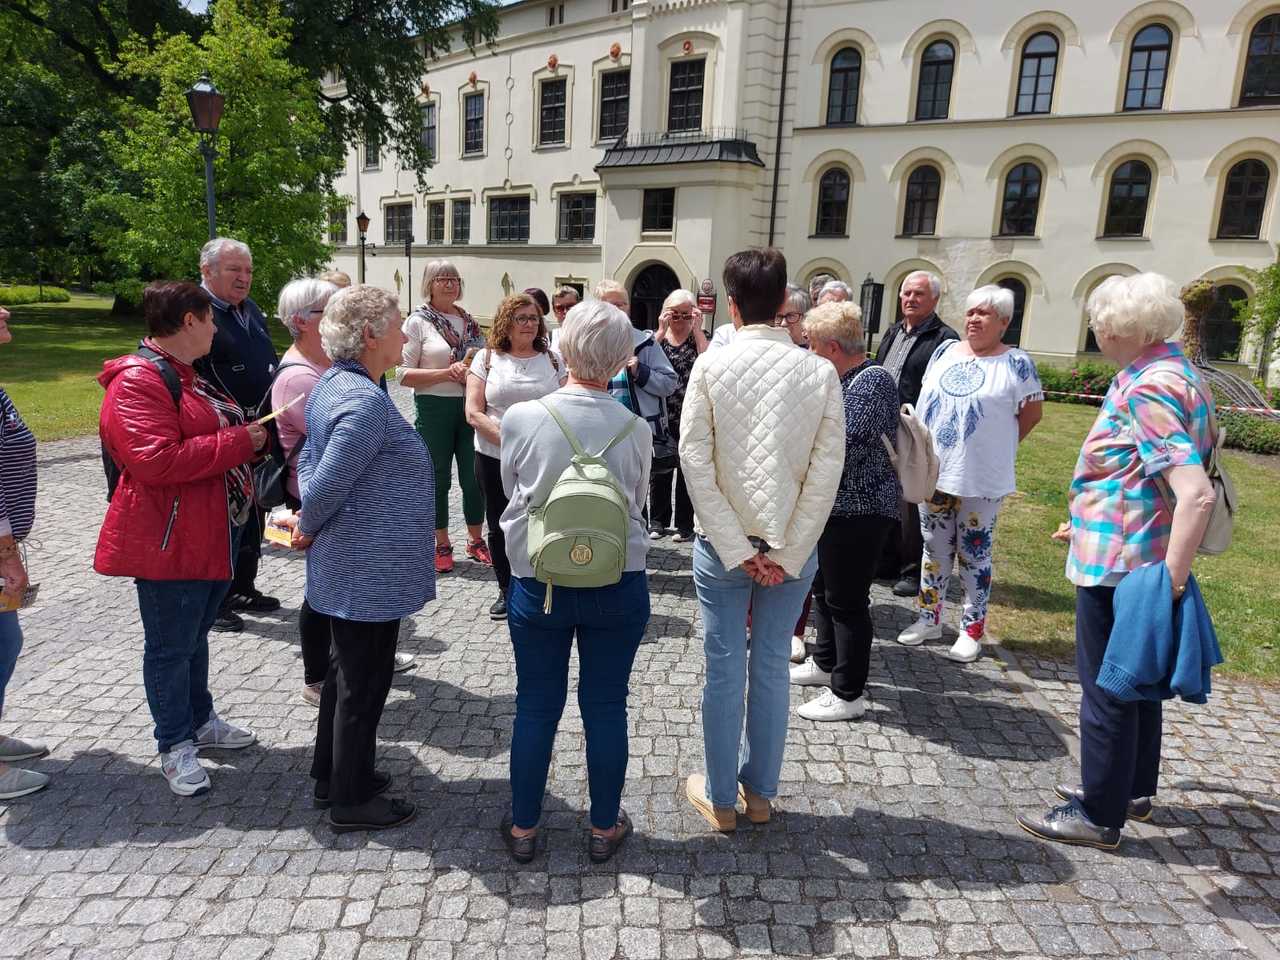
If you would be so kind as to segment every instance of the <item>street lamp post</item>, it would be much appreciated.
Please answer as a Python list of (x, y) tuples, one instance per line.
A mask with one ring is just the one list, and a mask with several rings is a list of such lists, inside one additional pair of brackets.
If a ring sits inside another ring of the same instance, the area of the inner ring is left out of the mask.
[(370, 218), (362, 210), (358, 215), (356, 219), (359, 235), (358, 283), (363, 284), (365, 281), (365, 262), (366, 236), (370, 221)]
[(216, 152), (214, 144), (223, 111), (225, 98), (213, 84), (206, 71), (186, 93), (189, 108), (195, 128), (200, 138), (199, 149), (204, 158), (206, 190), (206, 200), (209, 240), (216, 236), (216, 212), (214, 192), (214, 177), (213, 162)]
[(412, 248), (413, 238), (411, 234), (405, 237), (404, 245), (405, 253), (408, 263), (407, 282), (406, 280), (407, 300), (412, 311), (413, 292), (412, 275)]

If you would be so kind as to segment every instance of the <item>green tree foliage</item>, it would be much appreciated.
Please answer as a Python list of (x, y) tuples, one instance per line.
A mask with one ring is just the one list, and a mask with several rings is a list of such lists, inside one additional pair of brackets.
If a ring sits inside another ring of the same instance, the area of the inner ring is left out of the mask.
[(121, 74), (131, 81), (153, 83), (158, 92), (154, 107), (131, 101), (123, 107), (120, 132), (108, 140), (107, 149), (116, 166), (140, 185), (138, 194), (97, 195), (92, 202), (118, 221), (108, 243), (133, 277), (195, 277), (199, 248), (207, 238), (202, 161), (184, 93), (193, 79), (206, 69), (227, 99), (217, 142), (215, 177), (219, 233), (246, 241), (254, 252), (255, 298), (270, 305), (283, 284), (299, 273), (316, 269), (328, 259), (329, 249), (322, 236), (333, 201), (332, 183), (343, 162), (339, 147), (331, 138), (307, 72), (288, 62), (289, 24), (275, 3), (223, 0), (216, 5), (210, 30), (197, 41), (184, 34), (159, 39), (152, 47), (137, 39), (123, 42), (120, 49)]
[(1260, 345), (1257, 373), (1259, 379), (1266, 383), (1271, 360), (1280, 352), (1280, 296), (1280, 259), (1260, 272), (1245, 268), (1244, 272), (1254, 285), (1256, 293), (1252, 299), (1238, 301), (1234, 304), (1236, 320), (1240, 322), (1243, 336), (1247, 338), (1255, 338)]

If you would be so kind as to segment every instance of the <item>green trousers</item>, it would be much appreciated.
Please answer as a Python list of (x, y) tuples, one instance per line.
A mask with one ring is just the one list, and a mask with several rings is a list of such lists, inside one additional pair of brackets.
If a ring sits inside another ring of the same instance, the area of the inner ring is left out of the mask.
[(482, 524), (484, 513), (484, 500), (474, 473), (474, 430), (465, 420), (465, 398), (427, 395), (417, 395), (415, 399), (416, 411), (416, 429), (426, 444), (431, 455), (435, 474), (435, 512), (437, 529), (447, 529), (449, 518), (449, 498), (452, 462), (456, 459), (458, 476), (462, 494), (464, 519), (469, 526)]

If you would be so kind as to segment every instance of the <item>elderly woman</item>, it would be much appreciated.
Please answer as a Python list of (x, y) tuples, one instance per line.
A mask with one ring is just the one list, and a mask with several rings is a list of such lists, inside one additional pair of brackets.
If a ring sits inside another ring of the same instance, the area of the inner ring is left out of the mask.
[(1205, 469), (1214, 445), (1212, 397), (1209, 388), (1176, 343), (1167, 341), (1183, 327), (1184, 309), (1173, 282), (1157, 273), (1107, 278), (1086, 303), (1092, 329), (1104, 357), (1121, 368), (1112, 382), (1095, 423), (1085, 439), (1068, 493), (1070, 526), (1059, 533), (1071, 541), (1065, 575), (1076, 585), (1076, 666), (1082, 690), (1080, 711), (1081, 785), (1059, 785), (1055, 791), (1066, 803), (1039, 817), (1018, 816), (1020, 826), (1042, 839), (1107, 848), (1117, 847), (1126, 819), (1148, 820), (1158, 782), (1162, 719), (1160, 701), (1121, 701), (1098, 685), (1099, 675), (1116, 615), (1117, 586), (1133, 572), (1163, 563), (1175, 606), (1187, 588), (1193, 561), (1217, 499)]
[(298, 462), (303, 506), (294, 533), (294, 546), (308, 550), (306, 598), (311, 610), (330, 619), (330, 663), (321, 696), (312, 774), (317, 806), (330, 808), (329, 821), (337, 832), (387, 829), (411, 820), (416, 810), (411, 803), (383, 796), (392, 780), (374, 769), (377, 728), (391, 682), (401, 618), (418, 612), (435, 594), (433, 556), (434, 490), (430, 455), (376, 379), (398, 360), (405, 341), (396, 296), (371, 286), (354, 285), (332, 296), (320, 324), (321, 345), (332, 363), (312, 390), (307, 403), (307, 441)]
[[(579, 666), (578, 700), (586, 736), (586, 762), (591, 802), (588, 852), (593, 863), (609, 860), (632, 829), (631, 822), (619, 805), (628, 761), (627, 703), (628, 679), (650, 612), (645, 569), (647, 547), (642, 510), (648, 486), (652, 436), (606, 391), (610, 377), (633, 356), (632, 326), (623, 312), (602, 301), (586, 301), (568, 311), (559, 341), (568, 369), (568, 385), (540, 402), (522, 402), (508, 409), (501, 422), (501, 479), (510, 501), (501, 518), (513, 572), (508, 618), (517, 672), (517, 699), (510, 758), (513, 812), (501, 825), (502, 838), (516, 862), (532, 861), (554, 739), (566, 699), (570, 654), (576, 634)], [(630, 519), (624, 571), (617, 584), (594, 588), (555, 587), (553, 611), (543, 612), (547, 585), (535, 579), (529, 556), (529, 509), (543, 504), (574, 454), (566, 429), (586, 451), (601, 452), (627, 500)], [(563, 427), (549, 414), (550, 406), (564, 422)]]
[(1032, 431), (1042, 416), (1043, 393), (1034, 362), (1025, 352), (1001, 342), (1013, 314), (1013, 293), (995, 284), (974, 289), (965, 302), (964, 340), (947, 340), (935, 349), (924, 377), (917, 408), (930, 431), (941, 464), (936, 492), (920, 513), (923, 548), (917, 622), (900, 632), (896, 641), (910, 646), (941, 637), (941, 618), (952, 569), (957, 558), (965, 595), (960, 634), (947, 655), (956, 662), (971, 662), (980, 656), (992, 580), (992, 554), (996, 519), (1003, 498), (1015, 491), (1015, 462), (1018, 444)]
[[(715, 829), (727, 832), (737, 828), (736, 804), (741, 796), (751, 822), (768, 822), (783, 763), (789, 714), (788, 661), (792, 632), (817, 568), (816, 545), (839, 483), (844, 447), (844, 424), (839, 381), (832, 364), (796, 347), (773, 323), (786, 298), (786, 260), (775, 248), (737, 252), (726, 261), (723, 274), (729, 310), (740, 330), (731, 343), (698, 359), (690, 378), (681, 419), (680, 459), (701, 529), (693, 547), (693, 577), (705, 630), (706, 678), (701, 705), (707, 775), (692, 775), (685, 784), (688, 801)], [(748, 610), (752, 618), (748, 651)]]
[(897, 476), (881, 438), (896, 442), (899, 412), (897, 387), (891, 375), (867, 356), (860, 308), (852, 303), (834, 302), (815, 307), (804, 319), (811, 350), (831, 363), (839, 376), (843, 396), (845, 439), (843, 469), (831, 512), (818, 543), (818, 570), (812, 587), (816, 605), (817, 641), (813, 656), (791, 670), (791, 684), (828, 687), (821, 695), (797, 708), (801, 717), (817, 721), (858, 720), (866, 711), (865, 688), (869, 670), (873, 633), (869, 592), (883, 545), (898, 520), (900, 489)]
[(492, 620), (506, 619), (511, 569), (499, 520), (509, 501), (502, 487), (500, 456), (500, 425), (504, 412), (516, 403), (537, 399), (555, 391), (563, 384), (568, 373), (558, 353), (549, 347), (549, 337), (541, 307), (529, 293), (519, 293), (503, 299), (489, 334), (489, 344), (472, 362), (467, 384), (466, 413), (468, 422), (475, 432), (475, 476), (484, 497), (493, 567), (500, 594), (488, 610)]
[(266, 428), (257, 422), (244, 424), (240, 405), (195, 372), (194, 363), (209, 352), (216, 330), (209, 293), (192, 283), (158, 281), (144, 290), (143, 311), (149, 333), (138, 352), (106, 361), (99, 382), (107, 389), (99, 417), (103, 450), (119, 473), (98, 539), (93, 568), (102, 575), (134, 577), (144, 634), (143, 679), (164, 776), (175, 795), (189, 796), (209, 791), (211, 781), (196, 757), (199, 749), (240, 749), (255, 743), (256, 736), (217, 717), (208, 685), (208, 633), (231, 586), (233, 556), (252, 507), (253, 490), (249, 463), (269, 440)]
[(446, 259), (430, 260), (424, 271), (421, 289), (425, 302), (410, 314), (403, 327), (406, 338), (399, 369), (399, 382), (415, 390), (416, 428), (430, 451), (435, 471), (436, 571), (443, 574), (454, 570), (453, 550), (448, 529), (452, 463), (456, 460), (468, 541), (465, 555), (480, 563), (491, 564), (490, 551), (482, 538), (483, 496), (475, 477), (474, 432), (465, 414), (465, 388), (470, 360), (485, 342), (478, 323), (458, 303), (463, 291), (462, 281), (454, 265)]
[[(319, 331), (320, 320), (331, 296), (343, 285), (321, 279), (304, 278), (292, 281), (283, 288), (278, 300), (277, 315), (294, 340), (276, 370), (271, 396), (271, 410), (288, 407), (277, 417), (277, 431), (287, 462), (286, 504), (295, 509), (301, 504), (297, 473), (297, 459), (306, 438), (306, 400), (324, 372), (332, 365), (324, 351)], [(304, 676), (301, 696), (304, 702), (318, 708), (329, 661), (330, 629), (328, 618), (314, 610), (304, 598), (298, 617)], [(396, 671), (406, 670), (413, 665), (414, 655), (396, 652)]]
[(818, 305), (830, 302), (848, 302), (853, 300), (853, 291), (848, 285), (838, 280), (831, 280), (824, 284), (820, 291), (816, 301)]
[[(678, 443), (680, 419), (684, 395), (694, 363), (708, 348), (708, 338), (701, 325), (702, 316), (692, 292), (678, 288), (664, 300), (659, 317), (657, 340), (677, 376), (678, 386), (667, 398), (669, 431), (673, 440)], [(657, 539), (672, 525), (672, 489), (674, 484), (675, 510), (675, 542), (690, 542), (693, 538), (694, 516), (684, 477), (677, 464), (673, 469), (653, 473), (651, 479), (650, 502), (652, 539)]]
[[(6, 392), (0, 388), (0, 577), (4, 577), (0, 599), (6, 609), (0, 613), (0, 711), (3, 707), (5, 690), (13, 674), (23, 643), (23, 637), (17, 611), (22, 604), (28, 585), (28, 576), (19, 546), (28, 536), (35, 519), (36, 491), (36, 439), (23, 420)], [(14, 762), (40, 758), (48, 753), (46, 745), (26, 742), (12, 736), (0, 736), (0, 800), (9, 800), (35, 793), (48, 785), (49, 777), (42, 772), (10, 766)], [(0, 345), (12, 341), (8, 311), (0, 306)]]

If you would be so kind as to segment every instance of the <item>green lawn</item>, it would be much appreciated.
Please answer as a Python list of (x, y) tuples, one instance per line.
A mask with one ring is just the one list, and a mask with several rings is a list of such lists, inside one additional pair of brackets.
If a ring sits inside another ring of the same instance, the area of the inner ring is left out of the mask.
[[(1017, 463), (1018, 492), (1007, 500), (998, 520), (991, 622), (992, 632), (1011, 648), (1069, 656), (1074, 647), (1074, 589), (1063, 575), (1066, 547), (1049, 539), (1049, 535), (1066, 516), (1066, 489), (1084, 437), (1098, 412), (1093, 407), (1046, 403), (1044, 419), (1020, 450)], [(1275, 535), (1280, 526), (1280, 458), (1247, 457), (1228, 451), (1225, 464), (1237, 486), (1241, 507), (1235, 521), (1233, 547), (1222, 556), (1197, 558), (1194, 569), (1217, 629), (1229, 673), (1280, 681), (1280, 544)]]

